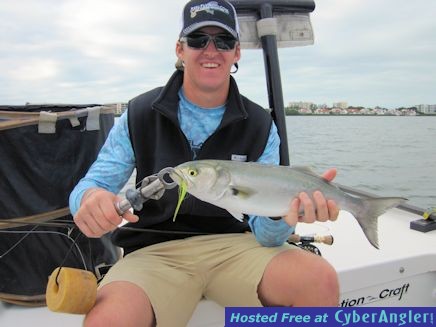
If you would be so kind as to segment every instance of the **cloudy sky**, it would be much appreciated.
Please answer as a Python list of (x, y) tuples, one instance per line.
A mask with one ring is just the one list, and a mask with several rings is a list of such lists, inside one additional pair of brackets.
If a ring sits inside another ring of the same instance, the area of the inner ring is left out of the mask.
[[(147, 1), (143, 0), (0, 0), (0, 104), (49, 103), (97, 103), (124, 102), (140, 93), (164, 83), (173, 71), (175, 59), (175, 43), (180, 27), (180, 14), (185, 0)], [(436, 0), (317, 0), (312, 22), (315, 34), (315, 45), (279, 50), (285, 104), (291, 101), (309, 101), (318, 104), (345, 101), (350, 105), (373, 107), (377, 105), (390, 108), (420, 104), (436, 104)], [(236, 78), (243, 93), (264, 106), (268, 106), (262, 54), (259, 50), (244, 50)]]

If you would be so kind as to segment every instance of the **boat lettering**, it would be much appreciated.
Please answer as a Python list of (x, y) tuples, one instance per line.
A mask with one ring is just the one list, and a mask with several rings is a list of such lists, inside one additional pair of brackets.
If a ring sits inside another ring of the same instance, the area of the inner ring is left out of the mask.
[(350, 307), (359, 306), (382, 300), (385, 300), (394, 297), (398, 297), (398, 301), (402, 300), (403, 296), (407, 293), (410, 285), (409, 283), (406, 283), (401, 286), (396, 288), (387, 288), (383, 289), (379, 292), (377, 296), (369, 295), (356, 298), (349, 298), (343, 299), (339, 306), (343, 307)]
[(400, 301), (401, 300), (404, 293), (407, 293), (408, 287), (409, 289), (409, 283), (405, 284), (401, 287), (394, 289), (387, 289), (383, 290), (380, 294), (380, 299), (388, 298), (390, 297), (399, 296), (398, 300)]

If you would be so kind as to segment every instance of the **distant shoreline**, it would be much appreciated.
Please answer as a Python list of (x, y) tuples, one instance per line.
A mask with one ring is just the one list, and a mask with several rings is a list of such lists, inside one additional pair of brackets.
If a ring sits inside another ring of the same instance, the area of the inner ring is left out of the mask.
[(357, 117), (355, 116), (364, 117), (436, 117), (436, 114), (427, 114), (407, 115), (375, 115), (355, 114), (286, 114), (286, 116), (306, 116), (327, 117), (339, 117), (337, 116), (346, 117)]

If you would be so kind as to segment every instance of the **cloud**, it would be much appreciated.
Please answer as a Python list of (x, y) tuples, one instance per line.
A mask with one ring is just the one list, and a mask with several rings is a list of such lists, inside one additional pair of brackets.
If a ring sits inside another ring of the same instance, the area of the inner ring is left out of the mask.
[(17, 65), (16, 66), (17, 62), (12, 62), (11, 65), (4, 72), (8, 77), (14, 80), (31, 81), (39, 81), (44, 80), (51, 79), (57, 75), (59, 70), (59, 63), (54, 60), (48, 59), (40, 58), (38, 59), (32, 59)]
[(433, 59), (436, 54), (436, 39), (432, 31), (436, 30), (436, 21), (431, 17), (436, 8), (436, 3), (427, 1), (414, 4), (402, 0), (394, 1), (346, 1), (333, 0), (329, 1), (317, 1), (317, 7), (313, 15), (312, 20), (315, 31), (315, 46), (287, 51), (282, 61), (283, 73), (289, 77), (289, 82), (284, 83), (284, 90), (293, 96), (290, 100), (303, 100), (329, 104), (341, 100), (354, 105), (374, 106), (378, 105), (390, 107), (409, 106), (421, 103), (435, 103), (436, 99), (429, 90), (429, 85), (434, 84), (436, 66)]
[[(0, 84), (0, 104), (21, 104), (25, 102), (102, 102), (125, 101), (142, 92), (163, 84), (173, 71), (175, 59), (175, 42), (180, 29), (180, 15), (185, 1), (171, 0), (156, 2), (137, 0), (117, 1), (87, 0), (24, 0), (20, 1), (4, 0), (0, 2), (0, 29), (8, 33), (0, 33)], [(284, 102), (303, 100), (328, 104), (342, 100), (354, 105), (394, 107), (422, 103), (436, 103), (431, 85), (435, 86), (436, 58), (436, 21), (433, 17), (436, 7), (435, 0), (423, 0), (416, 2), (401, 0), (317, 0), (312, 22), (315, 32), (315, 46), (279, 50)], [(268, 106), (262, 51), (244, 50), (239, 71), (235, 76), (242, 92), (263, 106)]]

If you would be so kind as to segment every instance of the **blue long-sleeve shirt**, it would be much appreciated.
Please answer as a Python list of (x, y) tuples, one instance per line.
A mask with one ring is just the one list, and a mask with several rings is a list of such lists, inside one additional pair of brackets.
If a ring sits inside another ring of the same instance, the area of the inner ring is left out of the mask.
[[(69, 201), (70, 209), (73, 215), (78, 211), (83, 195), (87, 189), (97, 187), (103, 188), (117, 195), (130, 177), (135, 167), (135, 158), (130, 139), (126, 111), (111, 130), (97, 158), (85, 176), (76, 186), (70, 195)], [(179, 94), (180, 99), (178, 116), (181, 128), (190, 143), (194, 156), (203, 143), (217, 128), (225, 111), (225, 106), (205, 110), (188, 101), (181, 90)], [(250, 216), (249, 225), (258, 242), (264, 246), (272, 247), (283, 244), (294, 230), (293, 226), (288, 226), (283, 219), (275, 220), (258, 216)], [(275, 124), (273, 122), (267, 144), (258, 162), (268, 164), (279, 164), (279, 151), (280, 141)]]

